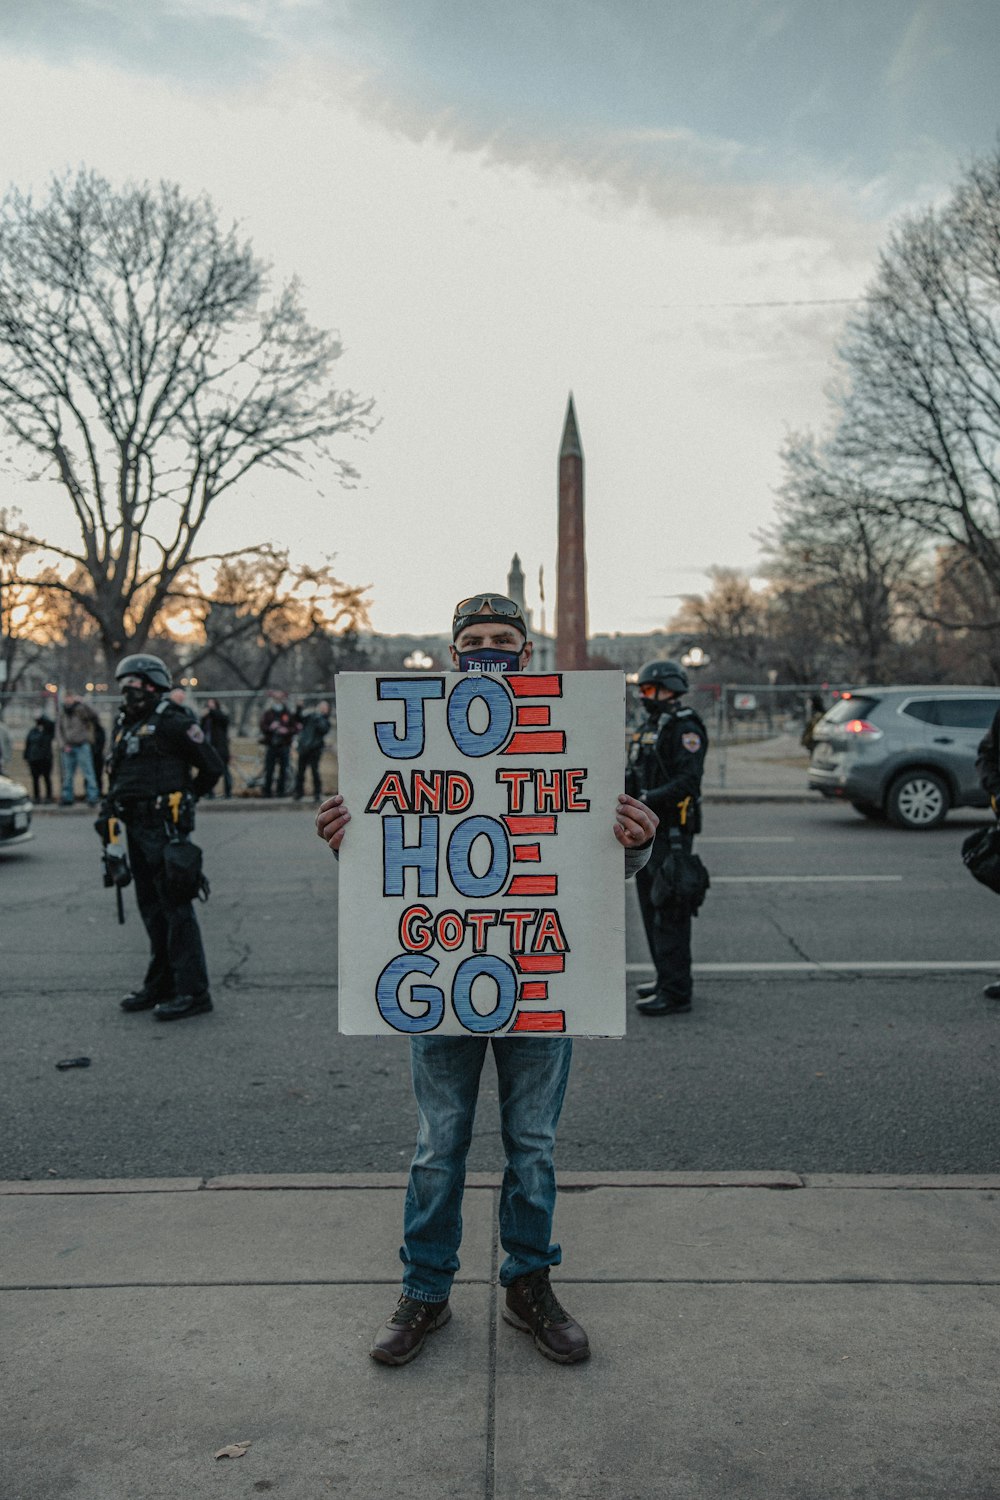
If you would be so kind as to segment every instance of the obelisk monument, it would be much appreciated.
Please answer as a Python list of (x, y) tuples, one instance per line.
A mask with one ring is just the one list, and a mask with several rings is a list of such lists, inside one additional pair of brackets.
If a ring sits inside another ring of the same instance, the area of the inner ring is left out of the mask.
[(584, 462), (572, 397), (570, 393), (559, 457), (559, 493), (556, 628), (556, 667), (560, 670), (579, 670), (587, 667), (586, 563), (584, 525)]

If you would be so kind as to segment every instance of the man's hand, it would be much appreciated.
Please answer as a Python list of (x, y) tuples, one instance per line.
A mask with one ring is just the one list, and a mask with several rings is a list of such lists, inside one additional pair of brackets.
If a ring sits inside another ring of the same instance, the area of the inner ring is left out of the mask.
[(338, 851), (342, 844), (351, 815), (345, 804), (342, 796), (338, 793), (323, 801), (316, 814), (316, 829), (318, 836), (326, 842), (333, 851)]
[(624, 792), (618, 798), (615, 813), (614, 835), (623, 848), (637, 848), (647, 843), (654, 835), (659, 822), (657, 815), (644, 803)]

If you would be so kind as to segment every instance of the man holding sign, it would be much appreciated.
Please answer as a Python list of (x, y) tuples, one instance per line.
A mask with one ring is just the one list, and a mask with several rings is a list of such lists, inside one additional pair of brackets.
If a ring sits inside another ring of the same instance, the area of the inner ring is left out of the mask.
[[(369, 1351), (381, 1364), (404, 1364), (419, 1354), (427, 1335), (450, 1319), (449, 1294), (458, 1265), (465, 1169), (487, 1043), (493, 1043), (506, 1161), (500, 1208), (505, 1321), (530, 1334), (543, 1356), (569, 1364), (589, 1357), (588, 1336), (560, 1305), (548, 1281), (562, 1251), (550, 1241), (556, 1194), (553, 1150), (573, 1050), (570, 1033), (620, 1034), (625, 1021), (607, 1020), (608, 991), (622, 988), (624, 923), (615, 917), (609, 882), (622, 880), (621, 858), (598, 809), (614, 802), (613, 835), (625, 852), (626, 879), (647, 862), (657, 816), (637, 799), (608, 789), (595, 807), (587, 783), (599, 791), (621, 785), (623, 684), (618, 673), (528, 675), (533, 646), (519, 605), (502, 595), (482, 594), (463, 600), (455, 610), (451, 659), (461, 677), (347, 675), (338, 680), (342, 792), (321, 804), (316, 832), (337, 853), (344, 842), (352, 804), (366, 815), (341, 884), (341, 1030), (408, 1033), (420, 1128), (404, 1207), (403, 1295)], [(563, 1008), (548, 994), (555, 985)]]

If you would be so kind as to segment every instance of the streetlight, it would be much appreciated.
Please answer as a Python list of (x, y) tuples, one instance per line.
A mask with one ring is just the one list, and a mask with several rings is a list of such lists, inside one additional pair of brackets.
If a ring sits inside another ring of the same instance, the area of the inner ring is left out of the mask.
[(432, 669), (434, 665), (434, 659), (421, 650), (417, 649), (404, 658), (403, 665), (405, 669), (423, 671)]
[(693, 670), (703, 668), (709, 664), (711, 659), (705, 650), (696, 645), (689, 648), (681, 657), (681, 664), (686, 668)]

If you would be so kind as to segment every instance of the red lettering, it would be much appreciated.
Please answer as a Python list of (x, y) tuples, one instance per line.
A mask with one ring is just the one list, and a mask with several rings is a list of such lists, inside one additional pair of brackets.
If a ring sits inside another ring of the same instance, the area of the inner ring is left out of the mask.
[(539, 812), (547, 810), (554, 812), (562, 811), (562, 779), (558, 771), (548, 774), (540, 770), (534, 773), (535, 807)]
[(500, 918), (501, 924), (511, 926), (511, 953), (523, 953), (527, 947), (526, 928), (534, 921), (536, 914), (533, 910), (509, 909), (502, 912)]
[(507, 787), (508, 805), (508, 812), (518, 813), (522, 810), (525, 785), (530, 781), (532, 773), (528, 770), (497, 770), (496, 777), (498, 783)]
[(545, 951), (546, 945), (551, 944), (551, 951), (563, 953), (568, 951), (569, 947), (557, 913), (553, 910), (547, 909), (540, 913), (531, 948), (533, 954)]
[(436, 920), (435, 929), (437, 940), (442, 949), (451, 952), (461, 947), (464, 940), (465, 932), (464, 922), (457, 912), (451, 911), (440, 913)]
[(505, 755), (545, 755), (566, 753), (566, 734), (562, 731), (543, 729), (530, 729), (528, 730), (515, 730), (510, 742), (501, 753)]
[(565, 803), (566, 810), (571, 812), (580, 811), (588, 811), (590, 807), (590, 800), (582, 796), (582, 785), (586, 778), (587, 772), (581, 769), (569, 770), (564, 773), (565, 777), (566, 798)]
[(457, 813), (463, 811), (471, 805), (473, 798), (473, 790), (471, 780), (464, 773), (448, 772), (446, 778), (446, 809), (448, 813)]
[(511, 1032), (522, 1033), (542, 1032), (547, 1033), (565, 1033), (565, 1012), (561, 1011), (544, 1012), (534, 1011), (520, 1011), (514, 1025), (510, 1028)]
[(504, 895), (518, 895), (522, 896), (537, 895), (558, 895), (558, 881), (556, 875), (517, 875), (512, 878), (506, 890)]
[(381, 812), (384, 805), (388, 802), (395, 802), (398, 813), (403, 813), (409, 810), (407, 798), (400, 773), (392, 771), (386, 773), (364, 811), (375, 813)]
[(475, 952), (481, 953), (486, 950), (488, 928), (496, 924), (499, 915), (498, 911), (482, 910), (466, 911), (465, 916), (466, 923), (473, 931), (473, 947)]
[(520, 972), (529, 973), (551, 973), (565, 971), (565, 957), (560, 954), (530, 954), (522, 953), (515, 955), (515, 965)]
[(413, 771), (411, 779), (411, 789), (412, 811), (417, 812), (440, 813), (442, 802), (442, 772), (432, 772), (429, 780), (421, 771)]
[(562, 696), (562, 674), (550, 674), (526, 675), (512, 675), (507, 681), (516, 697), (553, 697), (558, 698)]
[(521, 726), (549, 726), (551, 721), (551, 710), (548, 705), (540, 704), (519, 704), (516, 709), (516, 725)]
[(412, 952), (421, 952), (426, 950), (434, 939), (428, 925), (431, 914), (429, 908), (421, 904), (417, 904), (406, 909), (401, 917), (399, 929), (400, 943), (405, 950)]
[(503, 821), (512, 837), (516, 837), (528, 835), (551, 835), (556, 833), (557, 819), (553, 816), (514, 816), (504, 815)]

